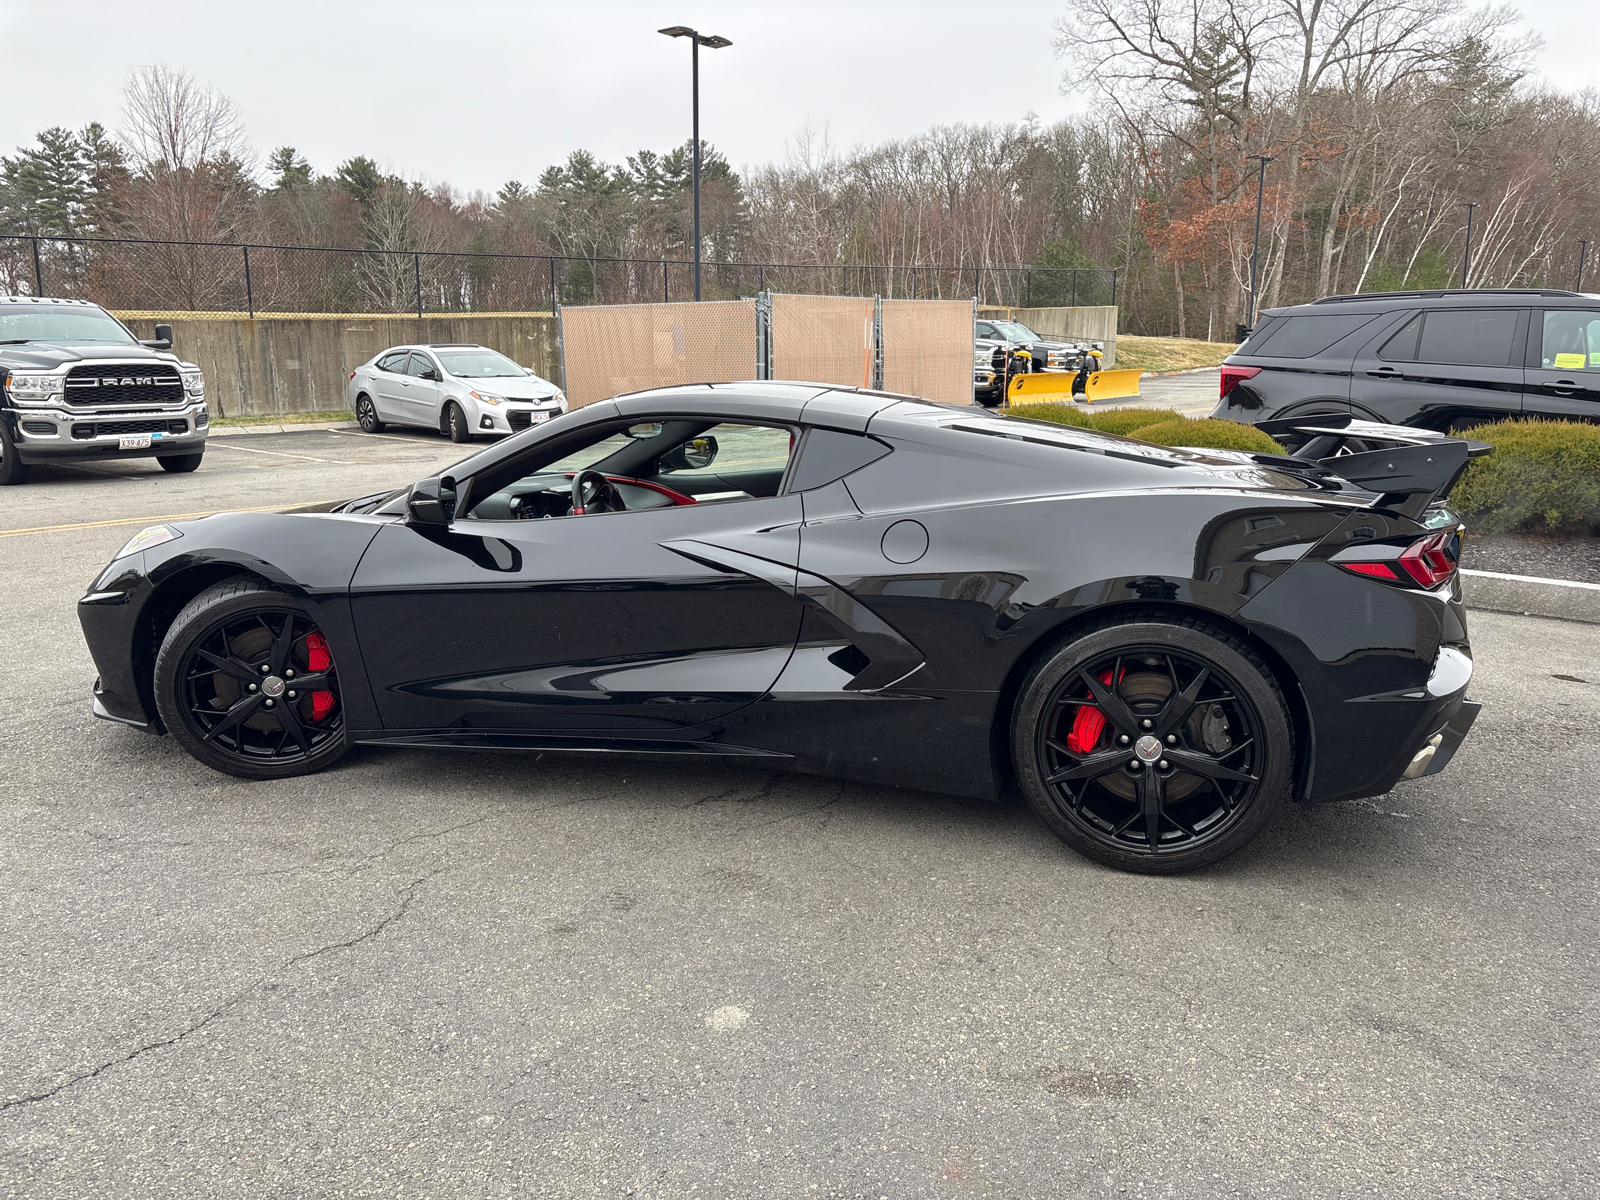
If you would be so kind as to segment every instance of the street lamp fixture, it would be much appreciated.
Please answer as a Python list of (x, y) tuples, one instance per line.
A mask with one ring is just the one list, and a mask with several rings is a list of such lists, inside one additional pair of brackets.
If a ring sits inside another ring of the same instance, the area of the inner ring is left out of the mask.
[(693, 249), (693, 294), (695, 302), (701, 300), (701, 237), (700, 204), (701, 142), (699, 130), (698, 52), (701, 45), (711, 49), (725, 48), (732, 45), (731, 40), (717, 35), (705, 35), (687, 26), (672, 26), (658, 30), (662, 34), (674, 38), (687, 37), (691, 40), (693, 129), (692, 134), (692, 227)]

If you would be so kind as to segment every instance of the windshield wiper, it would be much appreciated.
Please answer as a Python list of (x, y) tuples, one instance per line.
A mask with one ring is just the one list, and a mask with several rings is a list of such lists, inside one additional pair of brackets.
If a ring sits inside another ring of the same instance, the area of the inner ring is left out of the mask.
[(0, 340), (0, 345), (12, 345), (29, 344), (36, 339), (12, 339)]

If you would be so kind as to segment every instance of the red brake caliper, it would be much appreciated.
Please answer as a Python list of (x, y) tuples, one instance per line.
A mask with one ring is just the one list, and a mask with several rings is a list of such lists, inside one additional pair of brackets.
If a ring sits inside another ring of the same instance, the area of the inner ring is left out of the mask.
[[(1079, 706), (1066, 743), (1067, 748), (1076, 754), (1087, 754), (1095, 748), (1107, 723), (1105, 715), (1097, 706)], [(1112, 669), (1108, 668), (1099, 675), (1100, 682), (1110, 687), (1112, 680)]]
[[(331, 656), (325, 638), (317, 631), (311, 631), (306, 638), (306, 646), (308, 659), (307, 666), (310, 672), (324, 672), (331, 666)], [(325, 718), (335, 706), (336, 698), (332, 690), (319, 690), (312, 693), (312, 717), (315, 722)]]

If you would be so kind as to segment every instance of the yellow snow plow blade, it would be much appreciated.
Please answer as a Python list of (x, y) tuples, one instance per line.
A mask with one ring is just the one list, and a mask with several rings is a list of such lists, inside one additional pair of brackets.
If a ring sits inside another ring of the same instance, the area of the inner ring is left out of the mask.
[(1090, 373), (1086, 382), (1086, 401), (1092, 404), (1102, 400), (1135, 397), (1141, 395), (1139, 384), (1143, 371), (1136, 369), (1104, 370)]

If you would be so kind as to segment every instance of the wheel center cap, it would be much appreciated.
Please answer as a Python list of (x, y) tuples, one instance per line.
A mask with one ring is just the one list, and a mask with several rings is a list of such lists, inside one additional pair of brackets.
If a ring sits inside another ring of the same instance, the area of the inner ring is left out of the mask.
[[(273, 699), (281, 698), (286, 689), (286, 684), (284, 680), (276, 676), (269, 676), (261, 683), (261, 691), (267, 697)], [(1143, 743), (1144, 738), (1140, 743), (1141, 747)]]
[(1158, 739), (1150, 735), (1144, 735), (1138, 739), (1134, 746), (1135, 755), (1143, 762), (1148, 763), (1156, 761), (1162, 755), (1162, 745)]

